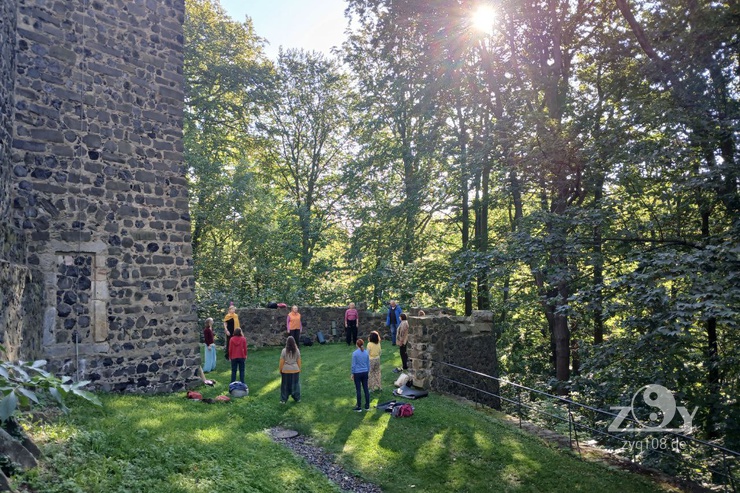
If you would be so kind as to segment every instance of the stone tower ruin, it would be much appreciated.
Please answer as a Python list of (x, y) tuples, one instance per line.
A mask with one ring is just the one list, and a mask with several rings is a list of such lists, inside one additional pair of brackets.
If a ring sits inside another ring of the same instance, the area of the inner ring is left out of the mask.
[(193, 383), (200, 360), (196, 322), (187, 185), (182, 148), (184, 0), (3, 0), (0, 6), (0, 336), (9, 360), (47, 359), (49, 370), (93, 381), (95, 389), (148, 392), (177, 390)]

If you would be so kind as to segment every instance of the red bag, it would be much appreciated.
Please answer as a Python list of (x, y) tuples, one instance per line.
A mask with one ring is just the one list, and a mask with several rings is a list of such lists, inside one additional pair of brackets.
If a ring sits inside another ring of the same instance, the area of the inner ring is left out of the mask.
[(414, 411), (414, 407), (408, 403), (403, 404), (394, 406), (391, 414), (395, 417), (409, 417), (413, 415)]
[(188, 391), (186, 395), (187, 398), (190, 399), (198, 400), (202, 400), (202, 394), (198, 392), (194, 391)]

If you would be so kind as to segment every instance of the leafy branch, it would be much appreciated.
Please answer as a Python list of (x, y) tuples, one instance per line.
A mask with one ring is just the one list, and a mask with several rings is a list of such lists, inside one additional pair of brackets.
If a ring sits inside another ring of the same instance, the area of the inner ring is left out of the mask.
[[(34, 405), (43, 407), (49, 395), (65, 412), (69, 411), (62, 399), (68, 394), (74, 394), (98, 406), (102, 406), (101, 401), (92, 393), (83, 389), (90, 381), (73, 382), (72, 378), (68, 376), (57, 377), (44, 369), (47, 360), (37, 360), (32, 362), (0, 362), (0, 391), (2, 395), (0, 402), (0, 421), (4, 422), (18, 413), (20, 409), (25, 409)], [(0, 351), (5, 352), (5, 348), (0, 345)]]

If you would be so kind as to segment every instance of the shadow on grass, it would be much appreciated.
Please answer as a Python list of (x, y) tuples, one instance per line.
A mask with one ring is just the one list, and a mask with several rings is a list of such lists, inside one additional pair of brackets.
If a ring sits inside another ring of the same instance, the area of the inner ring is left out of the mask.
[[(434, 394), (413, 403), (417, 410), (411, 418), (394, 418), (382, 411), (354, 413), (355, 388), (349, 376), (351, 352), (344, 344), (302, 348), (302, 403), (279, 404), (278, 348), (250, 350), (245, 372), (251, 395), (225, 404), (207, 404), (185, 399), (185, 393), (152, 396), (102, 395), (103, 409), (73, 403), (73, 414), (41, 429), (46, 445), (41, 469), (28, 475), (29, 488), (39, 493), (140, 491), (188, 493), (230, 491), (282, 492), (286, 491), (337, 492), (337, 488), (320, 473), (264, 434), (264, 430), (277, 426), (292, 428), (312, 437), (334, 455), (345, 468), (382, 487), (386, 493), (414, 491), (433, 492), (548, 491), (655, 492), (656, 485), (631, 475), (612, 471), (551, 448), (504, 422), (456, 401)], [(389, 400), (396, 375), (391, 370), (401, 362), (396, 350), (382, 355), (383, 392), (372, 394), (372, 404)], [(231, 368), (220, 352), (218, 368), (208, 375), (218, 386), (198, 389), (208, 398), (227, 392)]]

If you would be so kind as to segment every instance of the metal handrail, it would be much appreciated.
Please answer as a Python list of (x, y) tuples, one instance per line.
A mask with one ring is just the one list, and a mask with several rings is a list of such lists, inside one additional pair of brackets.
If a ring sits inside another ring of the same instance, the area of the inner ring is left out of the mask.
[[(487, 374), (448, 363), (431, 359), (432, 363), (437, 363), (468, 372), (472, 374), (499, 381), (499, 382), (532, 392), (543, 395), (562, 402), (566, 404), (572, 404), (585, 409), (616, 418), (618, 415), (612, 412), (590, 406), (570, 399), (545, 392), (538, 389), (531, 388), (499, 377), (495, 377)], [(736, 457), (740, 458), (740, 452), (731, 450), (719, 445), (708, 442), (686, 435), (672, 431), (666, 430), (665, 433), (713, 448), (724, 452)], [(628, 421), (638, 425), (639, 422), (629, 417), (625, 417), (623, 421)], [(496, 394), (496, 397), (503, 398), (502, 396)]]
[[(500, 399), (517, 407), (520, 426), (522, 421), (522, 407), (560, 421), (569, 423), (569, 430), (579, 428), (604, 436), (619, 440), (624, 438), (578, 422), (573, 418), (571, 406), (609, 417), (616, 418), (618, 414), (597, 408), (563, 397), (501, 378), (442, 361), (429, 360), (433, 363), (446, 366), (485, 378), (497, 381), (501, 384), (511, 386), (517, 389), (517, 400), (508, 398), (500, 393), (493, 393), (441, 375), (437, 375), (433, 377), (468, 388), (476, 392)], [(735, 478), (728, 463), (728, 455), (734, 458), (740, 458), (740, 453), (719, 445), (666, 429), (665, 433), (692, 443), (691, 446), (698, 446), (707, 447), (711, 453), (716, 452), (721, 453), (725, 471), (719, 471), (708, 464), (704, 465), (705, 471), (727, 478), (731, 491), (737, 492)], [(568, 418), (552, 414), (522, 402), (520, 394), (522, 390), (549, 398), (568, 406)], [(625, 416), (624, 421), (639, 424), (637, 420)], [(667, 450), (653, 449), (659, 453), (667, 453)], [(572, 449), (572, 435), (570, 439)], [(590, 420), (595, 421), (595, 417)]]

